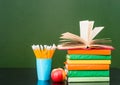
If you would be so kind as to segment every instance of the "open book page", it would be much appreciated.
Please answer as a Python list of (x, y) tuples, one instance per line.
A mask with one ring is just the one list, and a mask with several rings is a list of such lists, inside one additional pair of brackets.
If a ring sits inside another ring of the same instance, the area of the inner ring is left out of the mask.
[(91, 41), (90, 45), (95, 44), (105, 44), (103, 45), (108, 44), (113, 41), (109, 39), (111, 38), (104, 38), (102, 39), (95, 39)]
[(86, 42), (84, 43), (88, 44), (92, 39), (92, 30), (94, 23), (94, 21), (90, 21), (86, 20), (87, 21), (82, 21), (78, 22), (80, 23), (80, 37), (84, 39)]
[(88, 36), (88, 41), (89, 43), (92, 39), (92, 30), (94, 23), (94, 21), (89, 21), (89, 25)]
[(66, 43), (64, 42), (69, 42), (73, 43), (74, 42), (75, 43), (80, 42), (78, 43), (84, 44), (85, 42), (86, 41), (77, 35), (73, 34), (69, 32), (65, 32), (67, 33), (63, 33), (61, 37), (59, 38), (63, 39), (59, 41)]
[(96, 36), (104, 27), (95, 27), (92, 31), (92, 32), (91, 35), (92, 33), (91, 39), (94, 39)]
[(89, 41), (88, 35), (89, 37), (88, 32), (89, 34), (89, 21), (88, 20), (86, 21), (81, 21), (80, 24), (80, 37), (84, 39), (85, 41)]

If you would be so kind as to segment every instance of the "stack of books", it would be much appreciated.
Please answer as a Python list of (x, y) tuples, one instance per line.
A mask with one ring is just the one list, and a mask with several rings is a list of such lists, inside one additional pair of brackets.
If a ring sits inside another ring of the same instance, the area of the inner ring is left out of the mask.
[(110, 79), (110, 72), (111, 56), (111, 49), (73, 49), (71, 50), (67, 50), (66, 62), (65, 63), (65, 68), (67, 72), (67, 78), (68, 82), (94, 82), (105, 81), (109, 81)]
[(111, 57), (111, 53), (114, 48), (110, 45), (107, 45), (112, 41), (108, 38), (96, 39), (94, 39), (98, 33), (105, 27), (95, 27), (93, 30), (93, 27), (94, 21), (84, 20), (86, 21), (80, 21), (80, 36), (73, 34), (69, 32), (63, 33), (61, 37), (59, 38), (61, 38), (60, 42), (61, 42), (57, 47), (58, 49), (63, 50), (67, 50), (67, 53), (65, 65), (65, 69), (67, 73), (67, 81), (70, 82), (97, 82), (106, 81), (110, 81), (110, 71)]

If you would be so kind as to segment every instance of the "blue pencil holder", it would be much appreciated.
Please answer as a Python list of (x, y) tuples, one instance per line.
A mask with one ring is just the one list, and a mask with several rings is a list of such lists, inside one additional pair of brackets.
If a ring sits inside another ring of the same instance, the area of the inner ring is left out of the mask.
[(38, 80), (49, 80), (50, 79), (51, 69), (52, 59), (42, 59), (36, 58), (36, 64), (37, 74)]
[(50, 85), (50, 81), (46, 81), (38, 80), (37, 85)]

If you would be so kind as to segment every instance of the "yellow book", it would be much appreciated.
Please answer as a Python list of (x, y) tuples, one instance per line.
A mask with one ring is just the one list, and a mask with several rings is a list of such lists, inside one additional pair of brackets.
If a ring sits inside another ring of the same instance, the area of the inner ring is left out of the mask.
[(67, 59), (66, 62), (69, 64), (111, 64), (111, 60), (71, 60)]

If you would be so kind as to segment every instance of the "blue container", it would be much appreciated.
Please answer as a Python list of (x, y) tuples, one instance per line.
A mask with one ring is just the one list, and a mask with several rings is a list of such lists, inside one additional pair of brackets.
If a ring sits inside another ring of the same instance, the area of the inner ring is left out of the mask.
[(49, 80), (50, 79), (51, 69), (52, 59), (51, 58), (49, 59), (42, 59), (36, 58), (36, 66), (37, 72), (38, 80)]
[(51, 85), (50, 82), (51, 81), (46, 81), (38, 80), (37, 85)]

